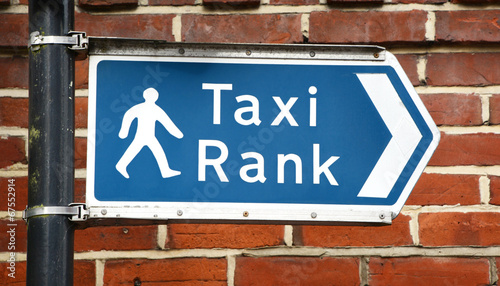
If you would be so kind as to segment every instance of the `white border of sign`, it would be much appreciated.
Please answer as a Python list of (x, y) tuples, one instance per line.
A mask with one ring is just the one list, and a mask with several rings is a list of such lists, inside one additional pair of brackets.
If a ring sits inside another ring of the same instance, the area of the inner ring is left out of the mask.
[[(99, 55), (90, 56), (89, 73), (88, 130), (87, 169), (87, 187), (86, 196), (91, 218), (167, 219), (240, 221), (244, 220), (255, 221), (269, 221), (284, 222), (288, 221), (305, 222), (344, 222), (389, 223), (398, 215), (410, 193), (438, 145), (440, 133), (410, 81), (395, 57), (388, 52), (384, 52), (386, 58), (382, 61), (359, 61), (296, 59), (291, 60), (281, 59), (207, 58), (203, 57), (167, 57)], [(162, 61), (212, 63), (272, 64), (315, 65), (351, 65), (390, 66), (394, 68), (424, 120), (433, 134), (434, 138), (416, 167), (401, 195), (395, 204), (390, 206), (370, 205), (297, 204), (245, 203), (180, 202), (150, 202), (98, 201), (94, 195), (95, 137), (97, 64), (104, 59), (135, 61)]]

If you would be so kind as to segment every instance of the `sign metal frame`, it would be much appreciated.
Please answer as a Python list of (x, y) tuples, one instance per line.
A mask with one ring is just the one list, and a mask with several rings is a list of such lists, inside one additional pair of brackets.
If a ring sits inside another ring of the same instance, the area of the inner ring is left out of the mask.
[[(272, 222), (343, 223), (376, 223), (389, 224), (398, 215), (410, 193), (438, 145), (440, 133), (403, 70), (394, 56), (381, 47), (375, 46), (313, 45), (226, 44), (206, 44), (170, 43), (163, 41), (108, 38), (89, 38), (89, 107), (87, 169), (87, 202), (91, 218), (117, 218), (179, 220)], [(354, 65), (391, 66), (396, 72), (431, 132), (433, 137), (432, 141), (426, 150), (418, 150), (423, 153), (420, 161), (414, 163), (416, 167), (396, 203), (391, 205), (292, 204), (266, 203), (176, 202), (146, 202), (100, 201), (95, 198), (93, 186), (94, 182), (96, 107), (96, 96), (97, 64), (108, 57), (116, 59), (160, 61), (164, 58), (177, 59), (181, 62), (235, 61), (241, 63), (271, 60), (314, 63), (312, 64)]]

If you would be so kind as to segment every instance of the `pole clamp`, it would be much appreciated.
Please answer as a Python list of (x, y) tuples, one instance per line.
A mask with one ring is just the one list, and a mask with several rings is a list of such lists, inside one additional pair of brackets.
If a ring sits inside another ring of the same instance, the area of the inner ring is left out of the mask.
[(37, 31), (30, 33), (30, 38), (28, 46), (32, 51), (38, 51), (42, 45), (67, 45), (69, 49), (75, 51), (80, 54), (85, 53), (88, 49), (88, 39), (85, 32), (70, 31), (67, 36), (48, 36), (42, 35)]
[(87, 208), (86, 204), (82, 203), (70, 203), (67, 207), (63, 206), (47, 206), (31, 208), (31, 209), (26, 208), (23, 212), (23, 220), (27, 221), (30, 217), (45, 215), (65, 215), (69, 216), (69, 221), (83, 221), (87, 220), (90, 215), (90, 211)]

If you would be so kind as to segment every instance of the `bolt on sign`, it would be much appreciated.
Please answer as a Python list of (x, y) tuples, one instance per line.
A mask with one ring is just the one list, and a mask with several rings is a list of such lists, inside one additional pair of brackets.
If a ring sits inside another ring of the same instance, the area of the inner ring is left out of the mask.
[(439, 131), (395, 57), (382, 48), (373, 46), (196, 44), (92, 38), (90, 42), (87, 187), (87, 201), (92, 217), (114, 217), (148, 219), (236, 220), (269, 221), (368, 222), (390, 223), (398, 214), (438, 144)]

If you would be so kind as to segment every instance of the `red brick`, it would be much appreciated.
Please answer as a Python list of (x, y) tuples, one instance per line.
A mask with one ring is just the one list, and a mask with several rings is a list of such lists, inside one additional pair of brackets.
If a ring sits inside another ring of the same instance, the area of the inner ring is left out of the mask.
[(225, 259), (195, 258), (181, 258), (177, 259), (151, 260), (142, 259), (126, 260), (109, 260), (105, 262), (104, 277), (104, 285), (121, 285), (123, 284), (134, 285), (134, 281), (139, 281), (144, 285), (164, 285), (168, 283), (168, 285), (190, 285), (221, 286), (227, 284), (227, 263)]
[(22, 262), (18, 261), (15, 262), (15, 273), (13, 278), (8, 276), (8, 274), (12, 272), (6, 267), (10, 267), (10, 263), (4, 262), (6, 261), (1, 261), (0, 264), (0, 274), (2, 278), (2, 281), (0, 281), (0, 285), (17, 286), (22, 286), (26, 285), (26, 262)]
[(406, 54), (398, 54), (400, 55), (395, 55), (397, 59), (400, 64), (413, 85), (416, 86), (421, 85), (421, 83), (419, 79), (417, 68), (418, 58), (416, 55)]
[(409, 11), (387, 12), (372, 11), (364, 12), (345, 12), (337, 10), (332, 10), (328, 12), (312, 12), (310, 16), (309, 42), (316, 43), (346, 43), (350, 44), (367, 43), (420, 43), (425, 41), (425, 24), (427, 20), (427, 12), (417, 10)]
[(86, 180), (84, 179), (75, 179), (74, 190), (74, 201), (77, 202), (85, 202), (86, 196)]
[(75, 154), (75, 160), (74, 167), (75, 169), (86, 168), (86, 160), (87, 142), (87, 138), (76, 137), (75, 140), (75, 151), (74, 156)]
[(236, 257), (235, 285), (243, 286), (246, 285), (258, 285), (262, 286), (269, 285), (360, 285), (359, 270), (359, 258), (308, 257), (262, 257), (258, 258), (248, 257)]
[(142, 14), (130, 15), (92, 15), (84, 13), (76, 13), (75, 18), (75, 30), (84, 31), (89, 35), (96, 36), (104, 36), (121, 37), (147, 39), (157, 39), (161, 40), (174, 41), (174, 38), (172, 34), (172, 20), (175, 15)]
[(350, 247), (381, 246), (391, 246), (412, 245), (413, 243), (409, 228), (409, 223), (410, 217), (401, 214), (393, 221), (392, 225), (374, 226), (313, 226), (309, 225), (299, 226), (295, 226), (293, 231), (295, 244), (306, 246), (329, 247), (341, 247), (345, 246)]
[(74, 285), (76, 286), (81, 285), (79, 286), (95, 285), (96, 281), (96, 271), (95, 262), (91, 261), (87, 261), (78, 260), (74, 261)]
[(477, 4), (494, 3), (499, 3), (500, 1), (498, 0), (452, 0), (449, 2), (456, 4)]
[(24, 98), (0, 97), (0, 126), (19, 127), (28, 127), (28, 121), (29, 99)]
[[(20, 98), (4, 97), (0, 97), (0, 126), (18, 127), (27, 128), (28, 126), (28, 120), (29, 102), (28, 98)], [(75, 98), (75, 128), (87, 128), (88, 106), (88, 98)]]
[(437, 125), (455, 125), (474, 126), (483, 124), (482, 115), (482, 107), (481, 98), (475, 94), (422, 94), (420, 97)]
[(259, 6), (260, 4), (260, 0), (203, 0), (203, 5), (210, 6), (224, 7), (225, 6)]
[(197, 1), (193, 0), (149, 0), (149, 5), (153, 6), (157, 6), (161, 5), (164, 6), (176, 6), (191, 5), (195, 5)]
[(88, 98), (86, 97), (78, 97), (76, 98), (75, 99), (75, 128), (87, 128), (88, 108)]
[(436, 11), (436, 41), (448, 42), (471, 43), (477, 42), (482, 43), (498, 43), (500, 40), (500, 32), (499, 34), (500, 23), (499, 18), (500, 10), (486, 10), (471, 11)]
[(319, 0), (270, 0), (270, 4), (273, 5), (315, 5), (319, 4)]
[(409, 197), (405, 205), (454, 205), (458, 204), (463, 205), (469, 205), (480, 204), (479, 180), (480, 176), (466, 175), (429, 174), (428, 174), (422, 174), (422, 175)]
[(495, 205), (500, 205), (500, 177), (495, 176), (491, 176), (490, 179), (490, 202), (488, 203)]
[(500, 69), (494, 63), (500, 62), (500, 53), (444, 53), (440, 54), (432, 54), (428, 55), (428, 59), (426, 71), (427, 81), (428, 85), (443, 86), (482, 86), (500, 84)]
[(120, 7), (133, 7), (138, 6), (138, 0), (79, 0), (78, 5), (84, 8), (101, 8)]
[(489, 262), (487, 258), (482, 258), (478, 259), (472, 258), (454, 258), (420, 257), (387, 258), (371, 257), (369, 263), (369, 286), (384, 285), (489, 285)]
[(0, 148), (1, 152), (0, 159), (0, 168), (4, 168), (10, 166), (14, 164), (19, 163), (27, 164), (27, 161), (25, 149), (25, 142), (22, 138), (16, 137), (0, 137)]
[(447, 0), (393, 0), (395, 1), (391, 1), (391, 3), (412, 4), (441, 4), (446, 3), (449, 1)]
[(500, 124), (500, 94), (495, 94), (489, 99), (489, 103), (490, 107), (489, 109), (490, 115), (489, 123), (492, 124)]
[(3, 76), (0, 76), (0, 88), (28, 88), (29, 84), (29, 77), (28, 79), (29, 71), (29, 63), (27, 58), (23, 57), (13, 56), (15, 57), (0, 57), (0, 74)]
[(89, 74), (88, 65), (88, 57), (86, 60), (78, 61), (75, 62), (75, 88), (78, 89), (84, 89), (88, 87), (88, 72)]
[(436, 151), (430, 160), (429, 165), (436, 166), (472, 165), (496, 165), (500, 164), (500, 141), (500, 134), (487, 133), (471, 134), (459, 134), (461, 135), (441, 133), (441, 139)]
[(182, 16), (182, 40), (188, 42), (221, 42), (226, 43), (230, 42), (263, 43), (299, 43), (303, 41), (301, 29), (301, 15), (296, 14), (278, 15), (274, 14), (254, 15), (196, 15), (188, 14)]
[[(28, 183), (28, 177), (6, 177), (4, 178), (0, 178), (0, 198), (6, 198), (1, 200), (6, 203), (0, 206), (0, 211), (7, 211), (8, 206), (7, 203), (7, 198), (12, 198), (12, 195), (9, 196), (8, 193), (15, 193), (15, 205), (14, 209), (17, 211), (21, 211), (25, 209), (27, 205)], [(9, 184), (15, 191), (9, 192)]]
[(139, 250), (156, 249), (157, 234), (157, 226), (152, 225), (150, 226), (127, 226), (95, 227), (89, 228), (82, 230), (76, 230), (75, 235), (75, 251), (89, 251), (112, 250)]
[[(73, 275), (74, 277), (73, 281), (75, 286), (82, 286), (95, 285), (96, 280), (95, 269), (95, 262), (78, 260), (74, 262), (74, 271)], [(9, 263), (4, 262), (0, 263), (0, 274), (3, 280), (0, 285), (8, 285), (12, 286), (17, 285), (26, 285), (26, 262), (25, 261), (21, 262), (16, 262), (15, 267), (15, 278), (8, 277), (9, 271), (7, 268)]]
[(180, 249), (191, 248), (251, 248), (283, 245), (284, 227), (275, 225), (248, 225), (226, 224), (168, 224), (168, 240), (166, 244), (168, 248), (175, 248)]
[[(2, 234), (0, 237), (0, 252), (15, 252), (17, 253), (22, 252), (26, 252), (27, 240), (27, 228), (26, 223), (22, 220), (18, 220), (16, 219), (12, 221), (9, 219), (0, 220), (0, 233)], [(11, 234), (6, 232), (12, 230), (14, 235), (11, 241)]]
[(419, 215), (419, 231), (420, 243), (424, 246), (491, 246), (500, 244), (500, 213), (477, 212), (471, 213), (461, 213), (448, 212), (444, 213), (423, 213)]
[[(0, 35), (2, 35), (0, 38), (0, 47), (6, 48), (21, 49), (27, 49), (28, 37), (29, 39), (28, 30), (28, 14), (2, 14), (2, 17), (0, 17)], [(10, 4), (10, 0), (8, 0)]]
[(347, 4), (360, 3), (364, 3), (379, 4), (383, 3), (383, 0), (327, 0), (327, 4), (333, 4), (331, 5), (338, 4)]

